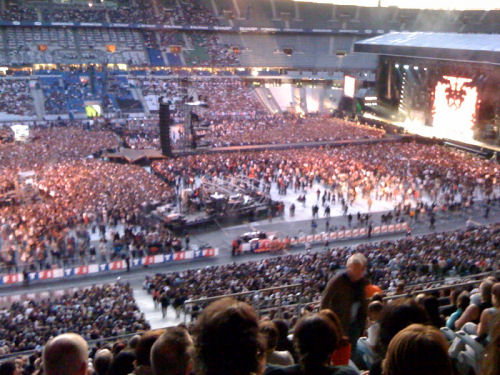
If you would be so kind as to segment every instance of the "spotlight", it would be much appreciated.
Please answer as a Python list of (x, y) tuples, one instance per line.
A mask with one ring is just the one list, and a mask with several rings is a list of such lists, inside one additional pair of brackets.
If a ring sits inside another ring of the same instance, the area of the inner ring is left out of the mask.
[(399, 64), (395, 64), (395, 66), (394, 64), (395, 68), (399, 68)]
[(419, 67), (418, 66), (414, 66), (414, 70), (419, 70)]
[(404, 65), (404, 69), (407, 69), (405, 70), (409, 69), (409, 65)]

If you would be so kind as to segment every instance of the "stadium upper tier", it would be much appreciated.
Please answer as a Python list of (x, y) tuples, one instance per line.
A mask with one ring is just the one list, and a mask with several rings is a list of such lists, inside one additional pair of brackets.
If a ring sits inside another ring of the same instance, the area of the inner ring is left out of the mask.
[(393, 7), (364, 7), (298, 2), (287, 0), (215, 0), (210, 2), (199, 0), (184, 1), (162, 0), (121, 0), (113, 7), (97, 4), (91, 7), (85, 2), (75, 2), (75, 4), (55, 4), (51, 1), (38, 1), (34, 2), (3, 0), (0, 9), (0, 20), (7, 21), (72, 22), (96, 22), (191, 25), (221, 25), (250, 27), (252, 26), (286, 28), (327, 28), (349, 30), (382, 29), (387, 30), (476, 32), (491, 33), (498, 32), (500, 23), (500, 11), (463, 11), (404, 9)]
[[(415, 10), (392, 8), (375, 8), (295, 2), (288, 0), (215, 0), (211, 2), (196, 0), (188, 2), (180, 0), (122, 0), (118, 6), (111, 7), (97, 4), (91, 7), (82, 2), (66, 5), (43, 1), (29, 2), (0, 0), (0, 65), (15, 66), (38, 64), (90, 64), (121, 63), (130, 65), (171, 66), (212, 66), (231, 67), (236, 66), (291, 67), (311, 69), (375, 69), (376, 57), (351, 53), (353, 43), (370, 35), (394, 30), (425, 31), (482, 32), (489, 33), (500, 32), (500, 11), (462, 11)], [(241, 32), (243, 27), (282, 30), (275, 33), (255, 33)], [(213, 31), (213, 27), (229, 28), (220, 32)], [(161, 29), (167, 26), (172, 29)]]

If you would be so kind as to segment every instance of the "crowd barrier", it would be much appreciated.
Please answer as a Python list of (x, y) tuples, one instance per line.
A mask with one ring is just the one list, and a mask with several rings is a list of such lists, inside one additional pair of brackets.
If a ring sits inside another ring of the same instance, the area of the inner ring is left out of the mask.
[[(104, 272), (126, 270), (127, 268), (127, 260), (118, 260), (108, 263), (83, 265), (74, 267), (49, 269), (36, 272), (30, 272), (28, 275), (30, 281), (48, 280), (62, 278), (67, 278), (75, 276), (81, 276)], [(201, 250), (191, 250), (178, 252), (171, 254), (161, 254), (148, 256), (140, 258), (130, 259), (129, 263), (130, 269), (150, 265), (194, 259), (216, 257), (219, 253), (219, 248), (209, 248)], [(0, 285), (21, 283), (25, 281), (23, 273), (15, 273), (0, 276)]]
[[(298, 237), (282, 239), (253, 239), (248, 242), (240, 245), (240, 253), (251, 252), (259, 253), (262, 252), (271, 252), (286, 249), (295, 246), (302, 246), (308, 244), (312, 245), (341, 240), (348, 240), (358, 238), (366, 238), (368, 235), (368, 228), (364, 227), (362, 228), (347, 229), (333, 232), (305, 235)], [(406, 232), (409, 227), (407, 223), (400, 223), (398, 224), (382, 225), (373, 227), (371, 235), (372, 237), (395, 233)]]

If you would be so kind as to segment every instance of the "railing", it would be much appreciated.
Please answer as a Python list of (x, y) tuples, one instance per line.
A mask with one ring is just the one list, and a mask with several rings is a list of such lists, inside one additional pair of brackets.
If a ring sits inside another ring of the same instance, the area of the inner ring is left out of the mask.
[[(446, 280), (447, 279), (438, 280), (406, 285), (406, 289), (414, 290), (418, 288), (428, 290), (432, 289), (441, 290), (448, 288), (453, 288), (458, 284), (453, 284), (454, 281), (462, 281), (471, 279), (482, 278), (492, 275), (497, 276), (500, 274), (500, 270), (492, 271), (476, 274), (459, 277), (459, 276), (455, 278)], [(447, 287), (438, 286), (434, 287), (429, 285), (436, 284), (441, 284), (443, 283), (447, 283)]]
[[(481, 283), (484, 278), (491, 275), (497, 276), (500, 275), (500, 270), (487, 272), (466, 276), (459, 279), (464, 280), (468, 280), (474, 278), (480, 278), (476, 280), (452, 284), (448, 284), (432, 288), (416, 289), (410, 290), (406, 293), (384, 297), (384, 300), (392, 300), (400, 298), (409, 297), (422, 293), (429, 293), (448, 289), (463, 288), (473, 286)], [(280, 290), (281, 291), (291, 290), (298, 287), (302, 288), (303, 284), (294, 284), (284, 286), (261, 289), (252, 291), (215, 296), (184, 302), (184, 312), (190, 311), (190, 306), (198, 305), (203, 307), (214, 301), (227, 297), (230, 297), (241, 300), (248, 300), (247, 296), (255, 296), (259, 294), (264, 294), (268, 292)], [(260, 315), (268, 313), (277, 310), (279, 315), (280, 310), (288, 310), (293, 309), (298, 314), (306, 304), (317, 309), (321, 301), (317, 300), (315, 301), (300, 301), (297, 303), (274, 306), (265, 306), (252, 304)], [(187, 312), (184, 316), (184, 320), (186, 323), (187, 316)], [(273, 300), (276, 301), (282, 299), (282, 297)], [(411, 287), (422, 285), (416, 284)]]
[[(271, 292), (281, 291), (286, 290), (292, 290), (295, 288), (303, 289), (303, 284), (293, 284), (289, 285), (272, 287), (251, 291), (236, 293), (222, 295), (210, 297), (187, 301), (184, 302), (184, 311), (192, 311), (192, 306), (197, 305), (201, 307), (205, 307), (210, 303), (225, 297), (230, 297), (241, 300), (250, 300), (246, 297), (256, 298), (254, 297)], [(263, 301), (263, 304), (259, 304), (257, 307), (253, 302), (252, 304), (259, 311), (270, 307), (267, 307), (271, 301), (276, 301), (284, 299), (281, 295), (280, 297), (272, 300)], [(187, 314), (184, 314), (184, 320), (186, 323)], [(291, 306), (289, 305), (282, 305), (285, 306)]]

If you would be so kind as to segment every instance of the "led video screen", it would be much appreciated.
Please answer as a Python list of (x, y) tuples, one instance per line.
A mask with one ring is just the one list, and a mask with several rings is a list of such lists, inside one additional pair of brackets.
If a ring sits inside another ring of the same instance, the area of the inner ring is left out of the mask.
[(472, 79), (462, 77), (444, 76), (436, 84), (434, 93), (433, 114), (433, 126), (439, 129), (440, 133), (447, 132), (467, 138), (472, 138), (475, 121), (476, 107), (478, 95), (477, 88), (471, 84)]

